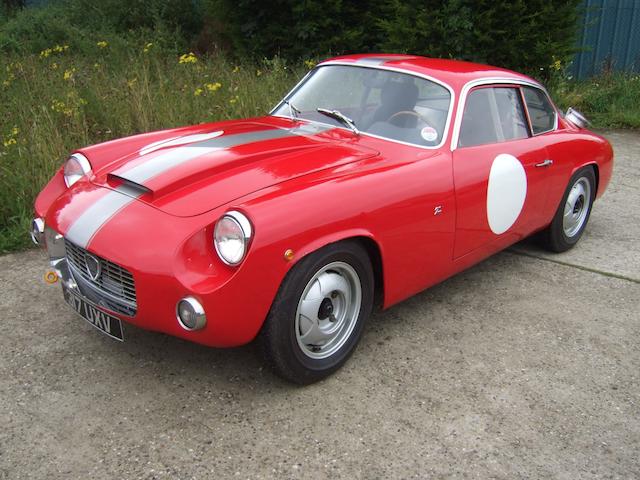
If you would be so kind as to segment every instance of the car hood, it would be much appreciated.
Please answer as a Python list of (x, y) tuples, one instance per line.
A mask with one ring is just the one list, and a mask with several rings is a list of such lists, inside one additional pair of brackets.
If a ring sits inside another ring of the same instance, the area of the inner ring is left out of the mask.
[[(264, 121), (257, 120), (230, 122), (197, 127), (189, 130), (168, 131), (164, 138), (153, 137), (153, 142), (143, 144), (138, 140), (131, 142), (131, 150), (116, 160), (96, 162), (99, 166), (94, 172), (93, 183), (114, 189), (124, 184), (128, 188), (120, 189), (157, 208), (175, 216), (190, 216), (197, 215), (264, 188), (301, 176), (374, 156), (379, 152), (354, 144), (352, 136), (344, 131), (330, 127), (267, 117)], [(81, 151), (91, 158), (91, 148)]]

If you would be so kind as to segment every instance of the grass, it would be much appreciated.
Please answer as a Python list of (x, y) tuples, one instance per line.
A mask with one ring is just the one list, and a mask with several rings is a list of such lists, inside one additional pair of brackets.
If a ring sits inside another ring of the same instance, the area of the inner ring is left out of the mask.
[(0, 76), (0, 102), (4, 118), (0, 122), (0, 253), (26, 248), (30, 242), (28, 232), (34, 198), (72, 150), (79, 147), (140, 132), (219, 120), (255, 116), (265, 114), (308, 68), (302, 65), (292, 67), (277, 59), (254, 64), (235, 64), (219, 56), (205, 57), (171, 54), (147, 43), (117, 47), (101, 43), (96, 54), (90, 56), (75, 54), (72, 47), (53, 45), (39, 54), (2, 56)]
[(584, 113), (592, 123), (594, 128), (629, 128), (640, 129), (640, 74), (626, 73), (605, 73), (591, 79), (579, 81), (571, 81), (563, 79), (553, 81), (550, 86), (551, 94), (554, 100), (563, 110), (570, 106)]

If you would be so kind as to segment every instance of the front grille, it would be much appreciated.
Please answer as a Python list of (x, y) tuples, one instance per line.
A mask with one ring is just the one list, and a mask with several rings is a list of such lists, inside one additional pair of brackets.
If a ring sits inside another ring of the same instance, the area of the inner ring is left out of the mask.
[[(99, 305), (119, 313), (130, 316), (135, 315), (137, 307), (135, 285), (132, 274), (124, 268), (114, 263), (90, 253), (65, 239), (65, 245), (66, 257), (72, 274), (81, 291), (85, 296)], [(95, 275), (95, 260), (99, 265), (99, 274), (94, 280), (87, 263), (88, 257), (94, 258), (93, 271)]]

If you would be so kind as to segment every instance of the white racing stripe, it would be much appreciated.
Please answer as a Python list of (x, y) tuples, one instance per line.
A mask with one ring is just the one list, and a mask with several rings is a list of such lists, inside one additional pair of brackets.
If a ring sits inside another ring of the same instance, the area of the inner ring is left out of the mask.
[[(307, 124), (289, 129), (273, 129), (237, 134), (226, 135), (190, 144), (186, 146), (174, 148), (130, 169), (123, 172), (116, 170), (114, 174), (126, 180), (142, 185), (146, 181), (202, 155), (208, 154), (212, 151), (267, 140), (297, 135), (306, 136), (317, 134), (334, 127)], [(109, 192), (98, 200), (79, 216), (71, 225), (65, 236), (69, 241), (82, 248), (86, 248), (98, 230), (111, 218), (121, 210), (141, 196), (141, 192), (126, 185), (121, 185), (115, 189)]]
[(120, 210), (137, 199), (142, 194), (138, 191), (129, 191), (124, 185), (120, 185), (116, 190), (112, 190), (98, 200), (79, 216), (66, 233), (65, 238), (79, 247), (86, 248), (93, 236), (100, 228), (104, 224)]

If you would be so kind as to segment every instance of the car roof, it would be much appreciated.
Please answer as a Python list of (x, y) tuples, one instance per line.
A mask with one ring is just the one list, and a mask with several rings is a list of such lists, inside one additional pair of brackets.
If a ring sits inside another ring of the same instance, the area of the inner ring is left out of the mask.
[(358, 54), (335, 57), (326, 60), (319, 64), (343, 63), (369, 67), (386, 67), (429, 76), (448, 84), (453, 87), (459, 89), (468, 82), (484, 78), (495, 78), (521, 80), (539, 85), (537, 81), (525, 75), (506, 69), (466, 61), (432, 58), (413, 55), (395, 54)]

